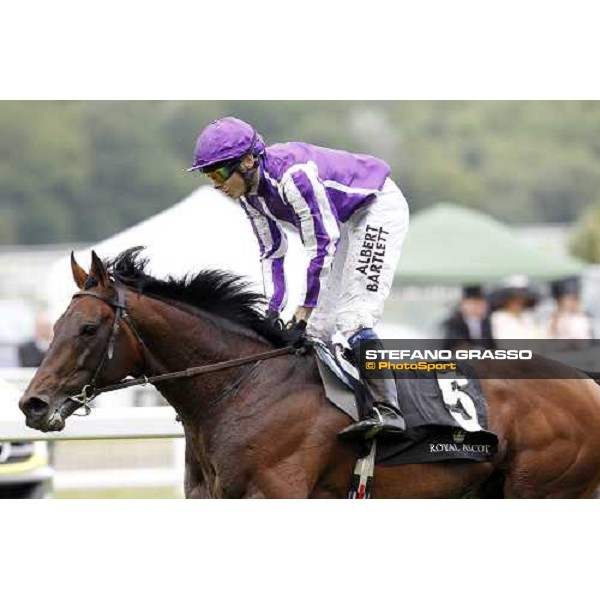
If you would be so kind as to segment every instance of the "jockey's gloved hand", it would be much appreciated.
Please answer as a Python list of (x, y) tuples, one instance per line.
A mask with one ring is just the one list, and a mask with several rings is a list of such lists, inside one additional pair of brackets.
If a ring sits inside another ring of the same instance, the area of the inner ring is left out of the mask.
[(305, 332), (307, 325), (307, 321), (300, 319), (299, 321), (294, 315), (291, 320), (286, 324), (285, 329), (290, 331), (294, 331)]
[(280, 316), (279, 312), (272, 310), (268, 310), (266, 314), (267, 319), (272, 326), (278, 329), (283, 330), (285, 327), (284, 323)]
[(286, 325), (285, 329), (290, 333), (291, 341), (295, 347), (299, 347), (303, 346), (306, 339), (306, 332), (307, 322), (301, 319), (299, 320), (294, 316)]

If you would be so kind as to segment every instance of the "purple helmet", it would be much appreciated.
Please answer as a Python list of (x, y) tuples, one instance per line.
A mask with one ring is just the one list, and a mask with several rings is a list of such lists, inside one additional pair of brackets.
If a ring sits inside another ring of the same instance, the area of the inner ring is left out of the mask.
[(251, 125), (234, 117), (226, 117), (211, 122), (200, 134), (196, 143), (193, 166), (186, 171), (203, 170), (211, 166), (240, 158), (249, 153), (257, 155), (263, 153), (265, 146), (262, 138)]

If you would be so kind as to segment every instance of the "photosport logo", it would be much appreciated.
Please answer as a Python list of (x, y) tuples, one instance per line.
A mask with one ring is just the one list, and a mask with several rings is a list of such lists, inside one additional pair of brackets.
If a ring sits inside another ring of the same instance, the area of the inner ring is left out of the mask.
[(459, 347), (451, 350), (446, 348), (448, 340), (382, 340), (383, 348), (375, 342), (366, 341), (361, 344), (361, 360), (364, 367), (375, 378), (446, 376), (469, 373), (474, 377), (482, 379), (571, 379), (588, 378), (590, 373), (600, 372), (600, 340), (575, 340), (576, 344), (570, 345), (564, 340), (498, 340), (499, 348), (487, 349), (479, 347)]

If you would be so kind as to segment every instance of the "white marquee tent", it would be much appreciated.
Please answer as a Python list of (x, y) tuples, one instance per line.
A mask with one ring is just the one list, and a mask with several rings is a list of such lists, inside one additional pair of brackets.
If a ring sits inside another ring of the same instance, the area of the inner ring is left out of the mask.
[[(113, 257), (132, 246), (146, 246), (144, 255), (150, 259), (149, 270), (155, 276), (162, 277), (169, 275), (179, 276), (206, 268), (220, 268), (248, 277), (262, 292), (262, 277), (259, 258), (259, 247), (249, 221), (241, 207), (208, 185), (198, 189), (185, 199), (166, 210), (142, 222), (84, 250), (76, 252), (76, 260), (87, 270), (90, 263), (90, 252), (93, 248), (101, 258)], [(288, 282), (288, 307), (284, 314), (287, 318), (301, 300), (304, 291), (307, 259), (296, 232), (288, 231), (289, 248), (285, 263)], [(68, 304), (71, 296), (76, 290), (72, 279), (69, 256), (65, 255), (54, 264), (49, 271), (47, 280), (49, 312), (54, 319), (58, 318)]]

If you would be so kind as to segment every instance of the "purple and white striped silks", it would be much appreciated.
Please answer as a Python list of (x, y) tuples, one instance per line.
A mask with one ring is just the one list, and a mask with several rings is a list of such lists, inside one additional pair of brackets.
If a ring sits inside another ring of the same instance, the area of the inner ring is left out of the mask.
[(243, 197), (241, 202), (259, 242), (266, 296), (270, 299), (269, 309), (280, 312), (286, 303), (286, 288), (283, 263), (288, 244), (280, 221), (292, 224), (299, 232), (309, 257), (304, 306), (315, 307), (329, 272), (340, 235), (340, 227), (360, 208), (370, 203), (382, 188), (390, 172), (389, 166), (383, 161), (370, 156), (329, 149), (302, 143), (289, 142), (268, 147), (261, 158), (259, 183), (257, 195)]

